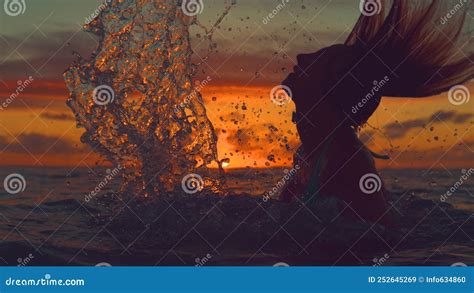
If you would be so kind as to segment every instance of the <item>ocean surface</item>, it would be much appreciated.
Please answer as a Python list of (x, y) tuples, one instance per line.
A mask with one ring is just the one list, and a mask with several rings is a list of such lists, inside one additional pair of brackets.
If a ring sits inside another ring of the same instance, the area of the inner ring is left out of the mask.
[[(117, 180), (103, 180), (112, 173), (104, 168), (91, 169), (35, 168), (9, 167), (0, 169), (1, 180), (13, 173), (21, 174), (25, 180), (24, 191), (14, 194), (7, 193), (4, 188), (0, 188), (0, 263), (11, 266), (48, 265), (174, 265), (198, 266), (219, 265), (456, 265), (474, 265), (474, 179), (470, 178), (457, 185), (465, 170), (381, 170), (382, 177), (391, 194), (390, 198), (397, 225), (391, 229), (343, 216), (344, 204), (334, 199), (321, 199), (312, 207), (306, 207), (297, 202), (290, 204), (264, 199), (261, 195), (274, 188), (285, 173), (283, 169), (245, 169), (228, 171), (226, 175), (226, 194), (217, 195), (205, 190), (192, 194), (186, 194), (181, 190), (157, 197), (142, 198), (130, 195), (119, 195), (114, 192), (120, 184)], [(455, 190), (450, 196), (440, 199), (450, 189)]]

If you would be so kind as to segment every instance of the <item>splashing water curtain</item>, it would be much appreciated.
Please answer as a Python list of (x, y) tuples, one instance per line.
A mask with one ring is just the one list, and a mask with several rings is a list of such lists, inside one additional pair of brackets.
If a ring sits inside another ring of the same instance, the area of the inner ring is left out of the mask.
[[(88, 144), (114, 164), (123, 166), (121, 192), (129, 192), (146, 196), (173, 191), (180, 187), (182, 178), (186, 175), (213, 164), (220, 165), (217, 159), (216, 135), (207, 115), (200, 93), (194, 90), (192, 80), (197, 66), (191, 63), (192, 50), (190, 45), (189, 26), (196, 22), (195, 17), (186, 16), (175, 0), (112, 1), (99, 16), (86, 26), (86, 30), (99, 36), (99, 45), (90, 60), (78, 59), (64, 74), (70, 94), (67, 104), (74, 112), (78, 127), (86, 129), (80, 140)], [(221, 179), (205, 178), (205, 187), (218, 191)]]

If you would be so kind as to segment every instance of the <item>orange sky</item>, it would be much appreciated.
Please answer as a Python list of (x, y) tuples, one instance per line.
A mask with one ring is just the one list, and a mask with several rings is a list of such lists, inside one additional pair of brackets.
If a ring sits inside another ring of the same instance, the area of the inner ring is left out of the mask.
[[(372, 136), (367, 145), (374, 151), (390, 154), (391, 160), (378, 162), (379, 166), (393, 168), (461, 168), (474, 165), (474, 140), (472, 108), (467, 105), (455, 106), (450, 104), (446, 93), (429, 99), (396, 99), (384, 98), (382, 104), (369, 122), (376, 130), (366, 127), (364, 133)], [(230, 167), (261, 167), (290, 165), (293, 151), (299, 143), (295, 127), (291, 120), (291, 114), (295, 107), (292, 103), (281, 106), (273, 104), (269, 97), (270, 87), (214, 86), (210, 83), (202, 92), (210, 118), (218, 134), (218, 146), (220, 159), (231, 158)], [(99, 160), (98, 156), (80, 143), (79, 138), (83, 130), (75, 127), (72, 114), (65, 104), (65, 90), (61, 83), (49, 82), (32, 85), (5, 109), (0, 114), (0, 131), (2, 135), (0, 161), (2, 165), (56, 166), (95, 165)], [(269, 155), (275, 156), (275, 162), (268, 159)], [(392, 126), (397, 122), (401, 123), (399, 128)], [(457, 118), (463, 116), (467, 119), (461, 121)], [(474, 87), (470, 83), (469, 88), (474, 92)], [(419, 123), (412, 127), (413, 120)], [(432, 117), (434, 113), (439, 114), (436, 118)]]

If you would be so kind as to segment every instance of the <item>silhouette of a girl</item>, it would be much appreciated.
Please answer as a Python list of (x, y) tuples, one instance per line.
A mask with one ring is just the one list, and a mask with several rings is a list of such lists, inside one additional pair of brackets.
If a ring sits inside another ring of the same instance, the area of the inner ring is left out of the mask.
[[(376, 0), (381, 6), (380, 13), (372, 16), (362, 15), (344, 44), (331, 46), (312, 54), (298, 55), (294, 72), (289, 75), (282, 84), (291, 88), (296, 106), (295, 120), (302, 144), (295, 157), (295, 161), (302, 169), (281, 195), (284, 200), (291, 200), (299, 196), (307, 204), (319, 196), (331, 195), (344, 200), (351, 214), (370, 221), (387, 224), (391, 223), (385, 189), (378, 176), (372, 153), (360, 141), (357, 134), (358, 128), (365, 123), (378, 107), (382, 96), (399, 97), (426, 97), (441, 93), (455, 85), (463, 83), (473, 78), (474, 68), (474, 54), (461, 52), (469, 47), (469, 43), (457, 44), (465, 23), (467, 3), (461, 4), (460, 10), (443, 24), (441, 20), (458, 1), (422, 1), (394, 0), (388, 15), (384, 15), (383, 7), (388, 5), (382, 0)], [(370, 190), (364, 189), (365, 180), (372, 180)]]

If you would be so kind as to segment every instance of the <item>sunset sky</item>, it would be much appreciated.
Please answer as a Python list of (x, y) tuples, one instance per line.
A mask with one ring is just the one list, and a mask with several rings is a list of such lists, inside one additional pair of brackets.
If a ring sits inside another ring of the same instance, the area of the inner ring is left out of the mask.
[[(209, 117), (218, 131), (219, 158), (231, 158), (230, 167), (258, 167), (290, 165), (293, 153), (299, 142), (295, 127), (291, 121), (294, 104), (276, 105), (270, 100), (270, 90), (281, 82), (294, 66), (296, 54), (313, 52), (330, 45), (343, 42), (360, 14), (359, 1), (327, 0), (290, 0), (281, 11), (267, 23), (263, 20), (281, 1), (238, 0), (213, 36), (219, 50), (201, 68), (196, 80), (204, 80), (208, 75), (212, 79), (202, 90)], [(0, 9), (0, 105), (8, 100), (9, 96), (17, 90), (18, 83), (32, 77), (32, 83), (0, 112), (0, 165), (47, 166), (94, 166), (100, 159), (78, 140), (83, 130), (76, 128), (72, 112), (65, 104), (68, 93), (61, 74), (74, 59), (72, 52), (76, 51), (87, 58), (98, 43), (93, 36), (82, 31), (83, 22), (100, 6), (101, 1), (87, 0), (53, 0), (27, 1), (25, 14), (13, 17), (8, 16)], [(474, 166), (474, 101), (456, 106), (449, 102), (448, 93), (434, 97), (423, 99), (385, 99), (364, 131), (364, 139), (372, 150), (390, 155), (390, 160), (378, 163), (384, 168), (465, 168)], [(210, 26), (224, 10), (224, 1), (204, 1), (204, 11), (198, 18), (203, 25)], [(192, 33), (196, 63), (204, 55), (208, 45), (200, 36), (203, 31), (193, 26)], [(470, 92), (474, 92), (474, 83), (465, 84)]]

